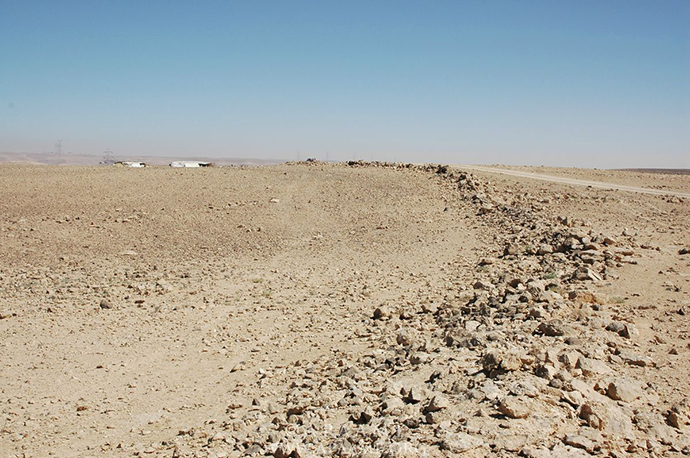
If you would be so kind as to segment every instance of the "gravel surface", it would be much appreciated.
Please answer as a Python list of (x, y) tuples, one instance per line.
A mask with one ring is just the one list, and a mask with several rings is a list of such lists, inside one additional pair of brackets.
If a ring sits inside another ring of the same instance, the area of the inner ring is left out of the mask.
[[(317, 162), (264, 167), (218, 167), (197, 169), (0, 165), (0, 457), (92, 457), (385, 456), (680, 456), (690, 454), (690, 343), (690, 207), (688, 198), (579, 187), (461, 168), (377, 163), (322, 164)], [(676, 176), (673, 190), (690, 193), (690, 176)], [(654, 188), (660, 175), (645, 174), (635, 186)], [(628, 183), (632, 172), (607, 172), (611, 182)], [(580, 180), (598, 180), (598, 176), (577, 171)]]

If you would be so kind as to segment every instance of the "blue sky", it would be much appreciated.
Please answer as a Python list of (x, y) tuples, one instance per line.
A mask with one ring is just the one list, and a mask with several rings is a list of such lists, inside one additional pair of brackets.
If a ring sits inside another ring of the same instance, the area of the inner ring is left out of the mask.
[(0, 151), (51, 151), (59, 138), (67, 151), (99, 155), (108, 147), (117, 155), (154, 155), (230, 157), (363, 159), (458, 163), (494, 163), (599, 167), (690, 167), (690, 3), (686, 1), (346, 1), (74, 1), (0, 0)]

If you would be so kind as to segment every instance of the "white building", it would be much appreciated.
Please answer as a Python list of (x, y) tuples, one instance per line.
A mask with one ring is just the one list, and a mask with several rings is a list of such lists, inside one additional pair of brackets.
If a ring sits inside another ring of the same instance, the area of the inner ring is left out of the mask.
[(213, 164), (209, 162), (189, 161), (175, 161), (170, 163), (170, 167), (177, 168), (190, 168), (209, 167), (213, 165)]
[(141, 168), (145, 167), (148, 165), (145, 163), (141, 162), (123, 161), (119, 161), (121, 162), (116, 162), (114, 165), (122, 167)]

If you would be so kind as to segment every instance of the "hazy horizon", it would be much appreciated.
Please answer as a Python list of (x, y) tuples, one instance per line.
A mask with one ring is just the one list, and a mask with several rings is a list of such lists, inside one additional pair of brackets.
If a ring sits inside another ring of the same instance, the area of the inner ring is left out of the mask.
[(339, 4), (306, 1), (247, 3), (211, 1), (196, 5), (179, 1), (124, 2), (48, 1), (4, 1), (0, 11), (0, 151), (24, 153), (53, 152), (59, 139), (66, 153), (97, 155), (110, 148), (115, 156), (231, 157), (291, 160), (310, 157), (342, 161), (351, 159), (416, 162), (535, 165), (610, 168), (690, 168), (690, 1), (669, 1), (660, 3), (614, 0), (606, 2), (487, 1), (451, 2), (351, 2)]

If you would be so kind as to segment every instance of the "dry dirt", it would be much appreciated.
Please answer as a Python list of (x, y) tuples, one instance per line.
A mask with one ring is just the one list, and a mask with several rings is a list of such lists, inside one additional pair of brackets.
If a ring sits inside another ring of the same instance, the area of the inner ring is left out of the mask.
[(666, 173), (661, 169), (656, 173), (633, 170), (624, 171), (600, 169), (567, 168), (524, 166), (498, 166), (498, 168), (515, 171), (541, 174), (572, 179), (609, 183), (625, 186), (640, 187), (654, 190), (676, 192), (687, 192), (690, 170), (686, 169), (676, 169), (670, 170)]
[[(482, 172), (396, 164), (314, 164), (248, 168), (226, 167), (194, 169), (0, 165), (0, 457), (149, 456), (153, 457), (318, 456), (657, 456), (690, 455), (689, 395), (690, 391), (690, 253), (690, 205), (688, 199), (579, 187)], [(690, 193), (690, 177), (628, 172), (606, 172), (611, 182)], [(576, 172), (581, 179), (598, 180), (598, 173)]]

